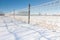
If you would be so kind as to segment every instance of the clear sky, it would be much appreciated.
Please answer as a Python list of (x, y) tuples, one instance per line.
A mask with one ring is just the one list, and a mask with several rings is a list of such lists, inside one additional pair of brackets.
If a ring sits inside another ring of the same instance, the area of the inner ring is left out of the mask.
[(31, 6), (40, 5), (43, 3), (49, 2), (53, 0), (0, 0), (0, 11), (5, 11), (3, 12), (8, 11), (10, 11), (14, 9), (18, 10), (21, 9), (26, 8), (30, 2)]

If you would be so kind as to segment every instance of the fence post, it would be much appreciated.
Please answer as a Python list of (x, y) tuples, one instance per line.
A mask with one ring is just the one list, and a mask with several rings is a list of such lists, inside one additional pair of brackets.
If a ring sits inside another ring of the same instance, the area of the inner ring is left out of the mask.
[(30, 3), (28, 6), (28, 24), (30, 24)]
[(15, 18), (15, 10), (14, 8), (13, 12), (14, 20)]

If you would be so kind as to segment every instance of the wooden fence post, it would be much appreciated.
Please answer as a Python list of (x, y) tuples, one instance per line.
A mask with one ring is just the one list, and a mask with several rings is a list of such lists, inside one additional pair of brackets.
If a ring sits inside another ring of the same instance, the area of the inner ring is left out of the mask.
[(28, 24), (30, 24), (30, 3), (28, 6)]
[(15, 18), (15, 10), (14, 8), (13, 12), (14, 20)]

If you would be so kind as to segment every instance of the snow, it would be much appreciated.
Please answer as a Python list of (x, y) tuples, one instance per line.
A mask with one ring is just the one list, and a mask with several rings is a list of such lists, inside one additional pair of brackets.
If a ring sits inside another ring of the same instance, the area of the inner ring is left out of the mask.
[(1, 19), (0, 24), (0, 40), (60, 40), (60, 32), (55, 31), (55, 33), (53, 30), (49, 30), (46, 28), (39, 27), (34, 25), (29, 24), (19, 21), (18, 21), (14, 19), (9, 17), (4, 17), (6, 16), (2, 17), (4, 16), (0, 17), (0, 21)]

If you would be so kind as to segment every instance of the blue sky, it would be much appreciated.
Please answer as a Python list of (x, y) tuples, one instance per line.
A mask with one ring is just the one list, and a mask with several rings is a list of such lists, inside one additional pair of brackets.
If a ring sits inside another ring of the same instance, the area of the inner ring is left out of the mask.
[(14, 10), (13, 9), (17, 10), (22, 9), (27, 7), (30, 2), (31, 6), (40, 5), (44, 3), (52, 1), (53, 0), (0, 0), (0, 11), (4, 11), (5, 12)]

